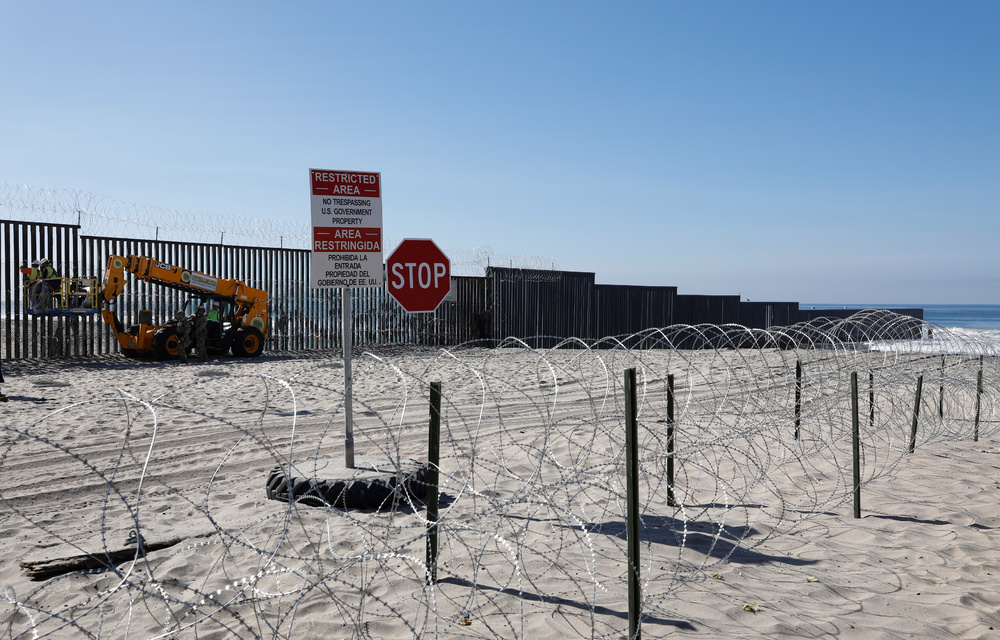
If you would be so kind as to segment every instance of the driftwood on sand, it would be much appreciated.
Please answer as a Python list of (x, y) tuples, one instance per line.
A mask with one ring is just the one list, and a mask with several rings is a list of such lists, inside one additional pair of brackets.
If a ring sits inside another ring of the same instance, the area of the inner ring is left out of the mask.
[(204, 537), (211, 534), (203, 533), (184, 537), (174, 538), (157, 542), (149, 542), (141, 541), (140, 545), (133, 544), (117, 549), (48, 559), (20, 561), (19, 566), (26, 571), (25, 575), (35, 581), (41, 581), (57, 576), (79, 571), (94, 571), (111, 570), (123, 563), (144, 557), (148, 553), (172, 547), (192, 538)]
[(21, 568), (26, 570), (26, 576), (36, 581), (44, 580), (60, 575), (77, 571), (98, 570), (110, 570), (122, 563), (144, 556), (147, 552), (159, 550), (173, 546), (184, 540), (179, 538), (160, 542), (144, 544), (140, 547), (132, 546), (124, 548), (93, 553), (88, 553), (72, 556), (40, 560), (22, 561), (19, 564)]

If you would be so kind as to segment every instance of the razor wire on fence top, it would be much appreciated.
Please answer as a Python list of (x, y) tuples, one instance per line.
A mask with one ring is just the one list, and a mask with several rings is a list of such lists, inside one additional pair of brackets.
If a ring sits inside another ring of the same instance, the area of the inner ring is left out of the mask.
[[(302, 223), (236, 214), (179, 210), (125, 201), (80, 189), (35, 188), (0, 180), (0, 219), (37, 221), (58, 224), (79, 225), (82, 234), (95, 236), (140, 238), (152, 240), (283, 248), (307, 250), (311, 248), (311, 225), (305, 212)], [(549, 272), (557, 267), (554, 260), (547, 256), (531, 254), (518, 255), (497, 253), (486, 245), (470, 249), (443, 249), (450, 259), (452, 275), (482, 276), (488, 266), (505, 266)], [(387, 236), (383, 240), (383, 254), (388, 257), (403, 239)]]
[[(851, 498), (851, 372), (860, 379), (861, 486), (891, 475), (909, 450), (916, 381), (922, 375), (925, 387), (916, 445), (996, 436), (1000, 423), (1000, 374), (994, 348), (964, 335), (923, 323), (924, 338), (900, 340), (898, 328), (914, 321), (880, 310), (825, 324), (754, 330), (736, 326), (676, 326), (593, 342), (569, 338), (545, 350), (518, 339), (435, 350), (364, 353), (353, 364), (354, 447), (363, 460), (379, 460), (387, 472), (426, 458), (429, 383), (442, 383), (437, 582), (428, 584), (426, 511), (421, 501), (403, 490), (379, 509), (344, 509), (306, 500), (267, 501), (264, 480), (270, 472), (319, 483), (344, 455), (344, 369), (338, 358), (274, 359), (195, 369), (165, 387), (157, 374), (170, 366), (109, 359), (101, 373), (108, 391), (71, 394), (55, 411), (11, 403), (0, 460), (5, 532), (26, 531), (49, 558), (90, 552), (106, 565), (101, 571), (61, 571), (37, 583), (15, 575), (7, 552), (0, 635), (7, 638), (384, 637), (432, 638), (621, 637), (627, 620), (623, 371), (637, 370), (640, 471), (642, 615), (647, 624), (672, 619), (671, 601), (685, 586), (729, 565), (781, 563), (765, 544), (822, 514), (844, 508)], [(38, 385), (59, 386), (55, 368)]]

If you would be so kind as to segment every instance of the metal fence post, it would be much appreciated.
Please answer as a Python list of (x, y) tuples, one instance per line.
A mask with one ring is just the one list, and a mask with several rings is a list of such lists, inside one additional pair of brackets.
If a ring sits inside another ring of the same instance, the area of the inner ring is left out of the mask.
[(639, 563), (639, 510), (638, 487), (638, 445), (636, 371), (634, 367), (625, 371), (626, 465), (627, 513), (626, 518), (628, 561), (628, 584), (629, 640), (640, 640), (641, 634), (639, 623), (641, 604), (641, 591)]
[(921, 398), (923, 377), (922, 373), (918, 378), (915, 398), (910, 441), (909, 448), (909, 452), (913, 453), (915, 449), (915, 444), (917, 433), (919, 413)]
[(669, 374), (667, 379), (668, 385), (667, 412), (667, 458), (668, 506), (676, 506), (676, 501), (674, 487), (674, 480), (675, 476), (674, 467), (675, 435), (674, 400), (674, 383), (675, 379), (673, 374)]
[(982, 383), (983, 373), (983, 356), (980, 356), (980, 365), (977, 378), (977, 385), (975, 409), (974, 442), (978, 442), (979, 438), (979, 429), (982, 391), (983, 387)]
[(852, 422), (852, 443), (854, 498), (854, 518), (861, 518), (861, 505), (860, 484), (861, 480), (860, 467), (860, 436), (859, 429), (858, 388), (857, 371), (851, 373)]
[(802, 369), (801, 360), (797, 360), (796, 365), (795, 403), (795, 422), (794, 437), (797, 441), (800, 437), (801, 400), (802, 384)]
[(426, 559), (428, 574), (428, 584), (437, 583), (436, 564), (438, 541), (439, 477), (440, 432), (441, 382), (432, 382), (430, 386), (430, 408), (426, 510), (427, 527)]

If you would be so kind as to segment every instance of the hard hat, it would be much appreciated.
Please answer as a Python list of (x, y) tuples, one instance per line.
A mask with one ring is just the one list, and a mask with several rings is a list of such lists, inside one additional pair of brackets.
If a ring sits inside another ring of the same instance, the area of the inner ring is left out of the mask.
[(49, 258), (45, 257), (41, 259), (41, 263), (43, 264), (48, 263), (50, 262)]
[(203, 314), (205, 313), (205, 309), (203, 306), (199, 306), (197, 309), (197, 313), (199, 314)]
[(32, 262), (32, 266), (39, 266), (40, 262), (38, 259), (34, 259)]
[(175, 314), (175, 319), (183, 319), (185, 316), (184, 312), (179, 310)]

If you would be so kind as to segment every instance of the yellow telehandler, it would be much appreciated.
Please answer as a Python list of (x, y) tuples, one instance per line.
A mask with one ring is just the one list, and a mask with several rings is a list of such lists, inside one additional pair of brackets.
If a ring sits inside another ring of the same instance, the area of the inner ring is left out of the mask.
[(126, 257), (111, 255), (108, 259), (102, 288), (98, 297), (103, 320), (112, 330), (124, 354), (131, 356), (152, 354), (159, 359), (177, 358), (180, 354), (175, 320), (154, 325), (151, 310), (139, 310), (138, 324), (126, 329), (111, 308), (126, 285), (126, 273), (138, 280), (191, 294), (181, 311), (192, 317), (198, 307), (205, 307), (209, 320), (206, 344), (208, 351), (217, 354), (232, 353), (237, 356), (254, 357), (261, 353), (268, 335), (267, 292), (249, 286), (239, 280), (219, 278), (159, 261), (149, 257), (130, 255)]

